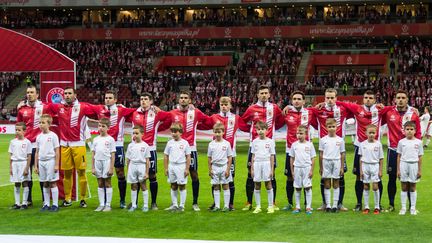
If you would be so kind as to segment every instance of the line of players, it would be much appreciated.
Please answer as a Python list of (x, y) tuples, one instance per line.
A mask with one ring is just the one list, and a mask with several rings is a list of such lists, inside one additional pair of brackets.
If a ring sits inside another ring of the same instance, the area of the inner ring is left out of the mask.
[[(388, 211), (394, 211), (394, 200), (396, 192), (397, 160), (397, 144), (404, 136), (403, 124), (411, 120), (419, 127), (419, 118), (414, 108), (408, 106), (408, 94), (404, 91), (398, 91), (396, 98), (396, 106), (383, 107), (375, 105), (375, 95), (368, 91), (364, 94), (363, 105), (359, 105), (337, 101), (337, 92), (333, 89), (326, 90), (324, 107), (318, 108), (305, 108), (305, 95), (298, 90), (291, 94), (292, 106), (285, 108), (283, 113), (276, 104), (269, 102), (270, 92), (268, 86), (260, 86), (257, 94), (258, 102), (250, 106), (241, 117), (230, 112), (231, 105), (228, 97), (220, 98), (220, 113), (209, 117), (191, 105), (191, 95), (187, 92), (180, 92), (178, 107), (168, 113), (153, 106), (151, 93), (140, 95), (140, 108), (126, 108), (117, 104), (116, 93), (108, 91), (105, 95), (105, 105), (94, 105), (77, 101), (74, 88), (65, 88), (64, 101), (60, 104), (44, 104), (39, 101), (36, 87), (32, 86), (27, 89), (27, 102), (19, 108), (18, 122), (24, 122), (27, 127), (24, 135), (32, 144), (33, 152), (30, 160), (34, 162), (36, 139), (40, 132), (39, 125), (42, 114), (50, 114), (54, 119), (60, 139), (61, 168), (64, 172), (64, 197), (63, 206), (71, 206), (72, 178), (72, 169), (76, 169), (79, 175), (80, 207), (86, 207), (85, 201), (87, 182), (85, 174), (86, 163), (85, 154), (85, 132), (87, 116), (97, 119), (107, 118), (110, 124), (107, 133), (115, 140), (116, 148), (115, 165), (120, 195), (120, 207), (125, 208), (126, 182), (123, 157), (124, 123), (129, 120), (135, 126), (143, 126), (142, 140), (150, 146), (149, 182), (152, 202), (151, 209), (157, 210), (156, 198), (158, 186), (156, 178), (157, 167), (156, 146), (157, 132), (170, 128), (172, 123), (181, 123), (183, 131), (181, 137), (187, 141), (191, 150), (190, 171), (193, 193), (193, 210), (198, 211), (199, 180), (197, 171), (198, 165), (196, 146), (196, 129), (209, 130), (219, 121), (224, 125), (223, 139), (228, 141), (233, 151), (231, 173), (234, 178), (236, 130), (249, 131), (251, 144), (259, 136), (256, 124), (260, 121), (267, 125), (265, 136), (273, 141), (273, 135), (275, 130), (287, 124), (287, 138), (285, 175), (287, 176), (286, 189), (288, 204), (284, 209), (289, 211), (293, 206), (294, 180), (292, 173), (290, 152), (292, 144), (297, 141), (297, 127), (302, 126), (307, 128), (305, 140), (309, 141), (309, 130), (311, 126), (318, 129), (320, 140), (329, 134), (326, 125), (328, 117), (336, 120), (336, 135), (344, 139), (345, 132), (345, 120), (353, 116), (356, 120), (355, 157), (353, 171), (357, 176), (356, 185), (357, 204), (355, 210), (361, 210), (363, 187), (360, 177), (360, 165), (359, 144), (367, 139), (366, 128), (370, 123), (377, 127), (376, 137), (379, 141), (379, 130), (382, 124), (387, 124), (389, 131), (389, 146), (387, 162), (387, 172), (389, 176), (389, 182), (387, 187), (390, 205)], [(243, 210), (252, 210), (252, 199), (255, 187), (251, 168), (253, 154), (250, 148), (248, 159), (248, 176), (246, 184), (247, 204)], [(336, 210), (347, 210), (343, 205), (344, 189), (344, 178), (342, 172), (339, 181), (339, 197)], [(272, 191), (274, 204), (276, 192), (276, 180), (272, 175), (270, 185), (266, 185), (267, 189)], [(323, 179), (321, 187), (323, 206), (318, 209), (325, 209), (328, 201)], [(233, 201), (235, 190), (234, 184), (232, 180), (229, 184), (230, 193), (229, 208), (233, 209)], [(31, 204), (31, 181), (29, 182), (29, 200), (24, 200), (23, 205)], [(415, 137), (421, 138), (420, 129), (416, 129)], [(382, 193), (382, 183), (378, 182), (379, 192)], [(276, 157), (272, 156), (275, 168), (276, 166)], [(105, 187), (111, 184), (98, 184)], [(278, 210), (275, 204), (273, 209)], [(21, 205), (16, 203), (16, 208)], [(346, 172), (346, 162), (344, 168)]]

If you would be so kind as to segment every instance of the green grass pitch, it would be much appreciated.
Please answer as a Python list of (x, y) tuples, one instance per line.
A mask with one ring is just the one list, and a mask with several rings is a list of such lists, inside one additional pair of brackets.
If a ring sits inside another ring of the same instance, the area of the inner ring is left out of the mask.
[[(316, 211), (310, 216), (303, 214), (293, 215), (289, 212), (279, 211), (272, 215), (264, 213), (253, 215), (251, 211), (245, 212), (240, 210), (246, 201), (245, 191), (247, 150), (248, 142), (239, 142), (237, 147), (236, 186), (235, 203), (236, 211), (227, 213), (210, 213), (206, 209), (212, 201), (208, 174), (206, 152), (208, 141), (198, 142), (200, 186), (200, 196), (199, 201), (202, 211), (197, 213), (191, 210), (192, 194), (191, 183), (187, 185), (188, 194), (186, 211), (182, 213), (171, 213), (161, 210), (145, 214), (140, 211), (129, 213), (118, 208), (118, 200), (117, 177), (113, 177), (114, 194), (113, 199), (113, 211), (109, 213), (99, 213), (93, 212), (98, 203), (96, 178), (87, 172), (92, 198), (87, 200), (89, 208), (81, 209), (76, 202), (71, 208), (61, 208), (59, 213), (40, 213), (36, 206), (26, 211), (16, 211), (9, 209), (13, 202), (13, 187), (9, 182), (9, 159), (7, 148), (12, 135), (1, 135), (0, 140), (0, 199), (0, 234), (99, 236), (190, 239), (223, 240), (283, 241), (298, 242), (386, 242), (415, 241), (426, 242), (432, 238), (432, 211), (430, 205), (432, 199), (430, 186), (432, 177), (431, 150), (426, 149), (423, 164), (423, 175), (418, 187), (418, 200), (417, 207), (420, 212), (417, 216), (399, 216), (397, 212), (378, 215), (356, 213), (351, 210), (356, 203), (354, 188), (355, 176), (351, 173), (354, 147), (347, 142), (347, 159), (349, 168), (346, 177), (346, 190), (344, 203), (351, 211), (337, 214), (326, 214)], [(159, 139), (158, 148), (158, 166), (159, 170), (158, 177), (159, 186), (158, 203), (160, 210), (170, 205), (169, 186), (163, 172), (162, 152), (167, 139)], [(276, 171), (277, 186), (277, 205), (283, 207), (286, 203), (284, 167), (285, 153), (285, 142), (277, 142), (277, 155), (278, 167)], [(318, 166), (316, 166), (313, 181), (313, 207), (317, 208), (321, 202), (321, 196), (319, 190), (319, 181)], [(388, 207), (388, 200), (386, 187), (388, 178), (385, 174), (383, 180), (384, 184), (383, 205)], [(41, 204), (39, 185), (34, 186), (34, 204)], [(396, 197), (396, 207), (398, 212), (400, 204), (400, 185), (398, 182), (398, 191)], [(268, 203), (263, 190), (262, 203), (264, 207)], [(129, 185), (126, 199), (130, 201)], [(373, 206), (373, 197), (371, 193), (370, 205)]]

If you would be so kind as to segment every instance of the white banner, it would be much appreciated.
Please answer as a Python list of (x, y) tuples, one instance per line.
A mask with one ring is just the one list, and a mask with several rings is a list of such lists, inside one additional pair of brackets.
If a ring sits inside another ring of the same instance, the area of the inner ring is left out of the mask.
[(15, 134), (15, 125), (13, 124), (0, 124), (0, 134)]

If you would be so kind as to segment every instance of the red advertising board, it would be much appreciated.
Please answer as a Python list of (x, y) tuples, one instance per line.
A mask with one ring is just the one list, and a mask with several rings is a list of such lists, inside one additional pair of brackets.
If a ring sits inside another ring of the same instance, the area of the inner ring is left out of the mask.
[(102, 29), (29, 29), (19, 31), (22, 33), (41, 40), (109, 40), (113, 39), (118, 40), (143, 39), (203, 39), (214, 38), (219, 39), (242, 38), (307, 38), (318, 37), (325, 38), (349, 36), (363, 37), (374, 36), (404, 36), (417, 35), (421, 36), (428, 35), (432, 35), (432, 24), (425, 23), (419, 24), (388, 24), (366, 25), (324, 25), (302, 26), (260, 26), (254, 27), (250, 26), (234, 27), (213, 27), (191, 28), (124, 28)]

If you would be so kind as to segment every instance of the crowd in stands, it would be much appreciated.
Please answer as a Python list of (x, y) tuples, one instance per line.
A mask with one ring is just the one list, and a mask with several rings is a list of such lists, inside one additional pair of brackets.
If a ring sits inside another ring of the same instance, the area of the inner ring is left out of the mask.
[(417, 37), (411, 38), (395, 44), (395, 51), (396, 57), (398, 61), (399, 71), (405, 74), (423, 73), (424, 74), (432, 74), (432, 43), (431, 39), (422, 40)]
[(11, 111), (5, 109), (6, 101), (6, 97), (11, 94), (14, 89), (22, 82), (27, 75), (28, 74), (20, 73), (0, 73), (0, 120), (6, 120), (8, 119), (10, 115), (14, 115), (15, 110), (11, 110)]
[(231, 26), (242, 26), (251, 25), (256, 26), (312, 24), (317, 24), (321, 22), (325, 24), (336, 24), (367, 23), (372, 24), (398, 22), (406, 23), (412, 21), (425, 22), (429, 14), (425, 5), (418, 4), (413, 7), (401, 7), (391, 12), (389, 7), (378, 7), (334, 6), (325, 10), (321, 7), (294, 7), (264, 8), (252, 12), (245, 9), (213, 8), (203, 8), (193, 10), (192, 16), (184, 16), (188, 13), (182, 9), (159, 10), (147, 9), (134, 14), (121, 14), (121, 10), (108, 12), (99, 10), (100, 18), (93, 18), (91, 14), (85, 17), (88, 12), (81, 10), (41, 10), (36, 12), (32, 10), (20, 10), (16, 9), (0, 11), (0, 26), (11, 28), (62, 28), (72, 26), (77, 26), (87, 28), (103, 28), (107, 27), (130, 28), (155, 27), (189, 27), (218, 26), (222, 27)]

